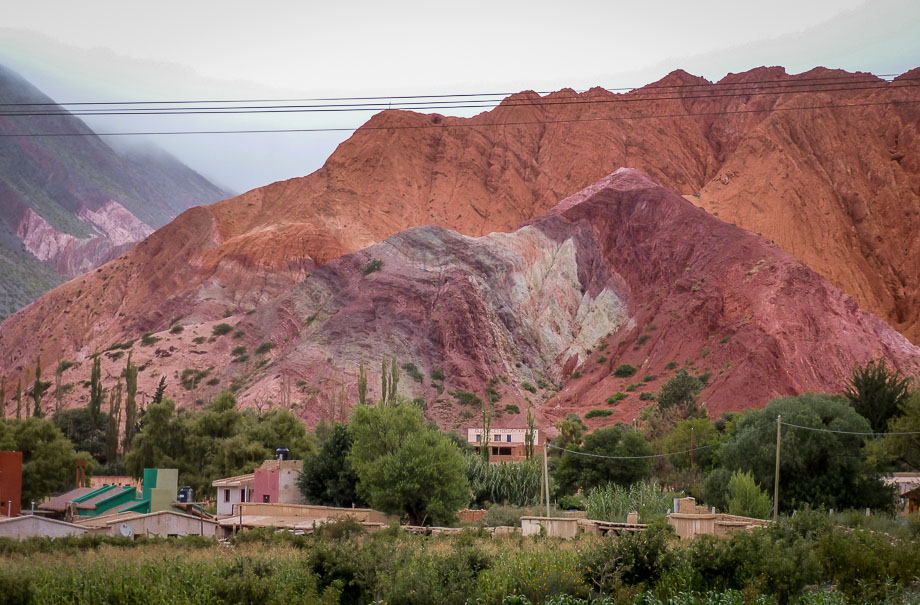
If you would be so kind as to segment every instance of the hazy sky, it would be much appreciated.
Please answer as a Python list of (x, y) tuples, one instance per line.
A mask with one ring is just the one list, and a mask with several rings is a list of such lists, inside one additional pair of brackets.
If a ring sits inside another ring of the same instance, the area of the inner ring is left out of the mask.
[[(724, 2), (715, 0), (626, 2), (468, 0), (462, 3), (390, 2), (172, 1), (144, 3), (95, 0), (83, 3), (55, 1), (19, 3), (4, 12), (0, 34), (0, 63), (10, 66), (58, 101), (99, 101), (402, 95), (632, 86), (648, 83), (679, 67), (712, 80), (761, 65), (783, 65), (793, 74), (819, 65), (884, 74), (899, 73), (920, 65), (920, 3), (915, 0)], [(314, 171), (348, 132), (247, 135), (145, 136), (217, 182), (239, 191)], [(339, 127), (354, 128), (368, 119), (368, 113), (275, 116), (97, 117), (87, 121), (98, 131)]]

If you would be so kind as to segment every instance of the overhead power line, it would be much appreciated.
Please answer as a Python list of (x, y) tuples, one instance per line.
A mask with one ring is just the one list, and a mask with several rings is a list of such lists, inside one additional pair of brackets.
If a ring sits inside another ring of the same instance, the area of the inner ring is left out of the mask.
[(811, 427), (784, 422), (780, 422), (781, 425), (796, 428), (817, 432), (823, 432), (830, 433), (869, 436), (906, 435), (920, 435), (920, 431), (888, 432), (863, 432), (836, 430), (823, 428)]
[[(390, 100), (489, 97), (506, 97), (522, 91), (511, 92), (435, 94), (431, 95), (420, 94), (388, 96), (332, 97), (273, 99), (200, 99), (196, 100), (102, 101), (53, 102), (39, 103), (0, 103), (0, 107), (9, 106), (80, 106), (103, 105), (144, 105), (167, 104), (236, 103), (282, 103), (305, 102), (356, 101), (385, 101)], [(639, 90), (666, 90), (708, 87), (717, 90), (726, 87), (755, 86), (763, 84), (795, 86), (810, 82), (827, 82), (839, 80), (841, 84), (872, 82), (880, 84), (890, 83), (884, 78), (892, 78), (900, 75), (896, 73), (876, 74), (871, 79), (847, 75), (806, 78), (791, 78), (787, 80), (757, 80), (742, 82), (728, 82), (658, 85), (646, 85), (622, 87), (598, 87), (611, 92)], [(537, 94), (550, 94), (557, 91), (537, 91)]]
[(715, 447), (715, 443), (679, 451), (660, 454), (632, 456), (613, 456), (589, 453), (563, 448), (549, 444), (544, 445), (547, 448), (554, 449), (572, 454), (603, 459), (623, 460), (640, 459), (647, 459), (663, 457), (689, 453), (695, 451)]
[(920, 100), (890, 100), (858, 103), (813, 105), (813, 106), (758, 108), (704, 112), (695, 112), (660, 114), (650, 114), (627, 116), (610, 116), (587, 118), (575, 118), (552, 120), (527, 120), (496, 122), (476, 122), (469, 120), (451, 123), (444, 122), (412, 125), (392, 125), (376, 126), (370, 125), (342, 127), (271, 129), (195, 130), (117, 132), (21, 133), (1, 133), (0, 138), (24, 137), (127, 136), (180, 135), (245, 134), (342, 132), (383, 130), (387, 131), (456, 128), (476, 128), (499, 127), (544, 124), (544, 125), (586, 122), (627, 121), (653, 119), (697, 117), (738, 114), (801, 111), (811, 111), (827, 109), (846, 109), (851, 108), (889, 105), (896, 106), (918, 104)]
[(560, 105), (593, 105), (624, 104), (676, 100), (680, 101), (699, 99), (712, 100), (726, 98), (743, 97), (855, 92), (869, 90), (880, 90), (889, 91), (920, 86), (920, 78), (890, 83), (882, 81), (863, 86), (854, 86), (849, 83), (828, 84), (821, 88), (814, 88), (815, 84), (800, 84), (793, 86), (762, 86), (754, 88), (731, 88), (712, 91), (694, 91), (690, 94), (673, 94), (669, 96), (620, 96), (613, 98), (541, 99), (477, 99), (461, 101), (412, 101), (408, 102), (292, 105), (195, 106), (189, 103), (174, 107), (132, 107), (68, 110), (61, 108), (53, 110), (14, 110), (0, 111), (0, 117), (75, 116), (134, 116), (157, 115), (226, 115), (272, 113), (376, 112), (389, 109), (410, 109), (416, 111), (459, 109), (488, 109), (500, 106), (505, 108), (527, 106), (546, 107)]

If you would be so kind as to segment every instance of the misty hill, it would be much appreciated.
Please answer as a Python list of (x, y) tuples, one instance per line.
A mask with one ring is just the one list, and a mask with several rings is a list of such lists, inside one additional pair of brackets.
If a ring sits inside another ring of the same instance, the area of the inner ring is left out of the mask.
[[(0, 318), (25, 305), (55, 285), (114, 258), (191, 206), (213, 203), (229, 195), (167, 153), (117, 153), (92, 132), (80, 119), (70, 115), (10, 115), (18, 113), (63, 112), (62, 108), (20, 76), (0, 64), (0, 254)], [(52, 137), (17, 136), (54, 133), (69, 135)]]

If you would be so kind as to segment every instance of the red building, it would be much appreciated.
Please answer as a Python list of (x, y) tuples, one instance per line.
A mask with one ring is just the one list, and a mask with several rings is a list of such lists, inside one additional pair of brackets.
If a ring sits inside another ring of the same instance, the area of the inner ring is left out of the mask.
[(20, 514), (22, 482), (22, 452), (0, 452), (0, 517), (14, 517)]

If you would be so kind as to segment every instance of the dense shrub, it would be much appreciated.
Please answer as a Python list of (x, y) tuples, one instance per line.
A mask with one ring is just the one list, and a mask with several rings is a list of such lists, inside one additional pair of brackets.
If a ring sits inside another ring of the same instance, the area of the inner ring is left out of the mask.
[(363, 270), (363, 275), (368, 275), (377, 271), (381, 270), (383, 265), (383, 261), (379, 259), (373, 259), (366, 264)]
[(216, 325), (212, 329), (212, 334), (215, 336), (221, 336), (231, 332), (233, 330), (232, 326), (226, 323), (221, 323)]
[(270, 341), (263, 341), (255, 350), (255, 354), (260, 355), (264, 354), (273, 349), (275, 345)]
[(636, 373), (637, 369), (633, 366), (629, 364), (621, 364), (615, 368), (614, 372), (614, 376), (623, 378), (632, 376)]
[(593, 409), (585, 413), (585, 418), (588, 419), (598, 417), (606, 417), (612, 415), (613, 411), (608, 409)]

